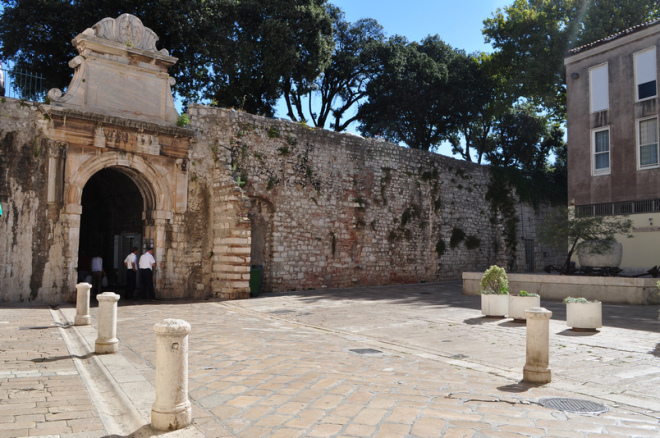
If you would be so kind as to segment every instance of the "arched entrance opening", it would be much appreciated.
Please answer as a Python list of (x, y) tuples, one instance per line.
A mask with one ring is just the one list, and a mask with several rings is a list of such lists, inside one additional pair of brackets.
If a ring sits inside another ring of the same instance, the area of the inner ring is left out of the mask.
[(79, 277), (85, 275), (89, 268), (88, 262), (96, 253), (102, 257), (109, 288), (116, 292), (125, 286), (126, 270), (123, 261), (134, 246), (139, 248), (141, 254), (144, 231), (143, 213), (147, 207), (142, 192), (132, 177), (130, 168), (112, 167), (100, 170), (90, 177), (83, 189), (81, 200), (82, 212), (80, 220), (79, 249), (78, 255), (79, 276), (78, 281), (85, 280)]

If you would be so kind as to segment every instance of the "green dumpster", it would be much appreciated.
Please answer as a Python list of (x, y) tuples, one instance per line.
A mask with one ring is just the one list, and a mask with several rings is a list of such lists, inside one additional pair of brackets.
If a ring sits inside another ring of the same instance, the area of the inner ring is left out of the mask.
[(261, 265), (252, 265), (250, 272), (250, 278), (249, 282), (250, 290), (250, 297), (258, 297), (261, 289), (262, 276), (263, 266)]

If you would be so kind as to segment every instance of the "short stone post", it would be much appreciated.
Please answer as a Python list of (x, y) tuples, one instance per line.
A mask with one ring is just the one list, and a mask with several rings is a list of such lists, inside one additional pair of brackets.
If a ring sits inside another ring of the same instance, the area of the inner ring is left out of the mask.
[(119, 295), (112, 292), (105, 292), (96, 296), (99, 302), (98, 319), (98, 336), (95, 345), (95, 352), (98, 354), (103, 354), (116, 353), (118, 350), (118, 340), (116, 336), (117, 310), (117, 303), (120, 297)]
[(76, 315), (74, 319), (74, 325), (78, 326), (91, 324), (91, 318), (89, 313), (90, 305), (90, 290), (92, 287), (92, 285), (88, 283), (84, 282), (76, 285), (77, 292), (76, 303)]
[(523, 381), (531, 383), (551, 383), (551, 371), (549, 367), (549, 321), (553, 312), (541, 307), (534, 307), (524, 311), (527, 319), (526, 362), (523, 372)]
[(156, 355), (156, 398), (152, 407), (151, 416), (152, 427), (159, 430), (175, 430), (184, 428), (191, 424), (192, 420), (191, 405), (188, 398), (188, 335), (191, 329), (190, 324), (184, 320), (172, 319), (166, 319), (154, 325), (154, 330), (157, 336)]

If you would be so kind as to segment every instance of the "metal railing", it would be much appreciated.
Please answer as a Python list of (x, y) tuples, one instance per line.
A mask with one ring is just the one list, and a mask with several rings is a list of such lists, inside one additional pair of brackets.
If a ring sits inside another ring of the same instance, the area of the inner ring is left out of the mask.
[(660, 199), (652, 199), (648, 200), (632, 201), (592, 204), (576, 206), (575, 211), (576, 217), (590, 217), (601, 216), (622, 215), (648, 213), (660, 212)]
[(4, 92), (3, 97), (9, 97), (19, 99), (38, 101), (44, 100), (48, 91), (44, 87), (44, 78), (41, 74), (37, 74), (24, 70), (7, 69), (3, 67), (1, 68), (4, 78)]

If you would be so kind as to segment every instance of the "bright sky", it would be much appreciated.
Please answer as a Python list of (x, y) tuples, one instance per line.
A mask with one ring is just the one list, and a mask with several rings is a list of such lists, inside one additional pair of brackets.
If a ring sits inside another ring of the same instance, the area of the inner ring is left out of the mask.
[[(352, 22), (365, 18), (375, 18), (384, 29), (386, 37), (397, 35), (405, 36), (409, 41), (419, 41), (429, 35), (438, 34), (442, 40), (457, 49), (464, 49), (467, 53), (492, 51), (491, 45), (485, 43), (482, 33), (483, 21), (499, 8), (512, 4), (513, 0), (383, 0), (329, 0), (344, 11), (346, 20)], [(276, 108), (277, 116), (286, 118), (286, 106), (282, 103)], [(446, 155), (451, 155), (451, 146), (441, 146), (437, 152)], [(354, 123), (348, 130), (357, 133), (357, 127)]]
[(514, 0), (410, 0), (406, 1), (396, 0), (329, 0), (345, 12), (347, 21), (353, 22), (361, 18), (374, 18), (383, 26), (386, 36), (401, 35), (406, 37), (411, 41), (419, 41), (429, 35), (439, 34), (441, 39), (455, 48), (464, 50), (469, 53), (476, 51), (491, 51), (490, 45), (485, 44), (481, 30), (483, 26), (483, 20), (490, 17), (497, 9), (511, 4)]

